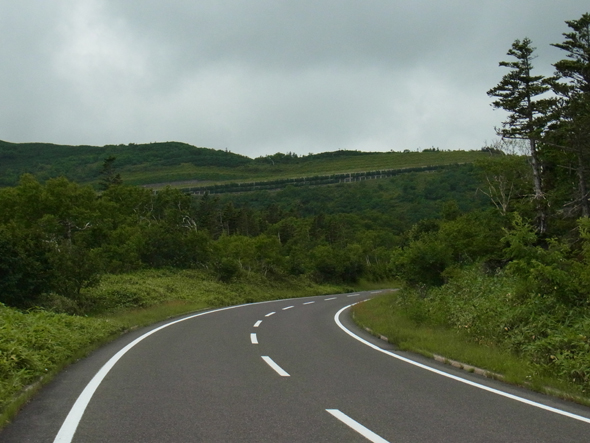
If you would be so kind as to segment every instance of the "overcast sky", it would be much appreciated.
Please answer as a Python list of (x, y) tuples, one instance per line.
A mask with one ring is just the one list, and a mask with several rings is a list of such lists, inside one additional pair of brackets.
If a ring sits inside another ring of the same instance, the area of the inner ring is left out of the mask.
[(569, 31), (564, 20), (574, 20), (590, 10), (588, 0), (405, 0), (233, 0), (0, 0), (0, 140), (15, 142), (42, 142), (97, 145), (177, 140), (204, 147), (226, 149), (252, 157), (288, 151), (304, 154), (342, 149), (370, 151), (413, 150), (435, 146), (441, 149), (478, 149), (495, 139), (494, 127), (502, 121), (502, 112), (492, 110), (486, 91), (497, 84), (507, 70), (498, 66), (514, 40), (529, 37), (537, 48), (536, 70), (539, 74), (552, 75), (552, 64), (565, 55), (548, 44), (563, 41), (562, 33)]

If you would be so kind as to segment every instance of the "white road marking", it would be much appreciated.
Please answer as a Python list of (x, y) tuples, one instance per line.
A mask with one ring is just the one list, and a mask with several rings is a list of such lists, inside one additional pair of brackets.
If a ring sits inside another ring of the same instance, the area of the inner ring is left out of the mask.
[(337, 297), (333, 297), (329, 298), (323, 300), (326, 301), (337, 299)]
[(315, 303), (315, 301), (309, 301), (311, 302), (307, 302), (303, 303), (303, 305), (307, 305)]
[(355, 297), (360, 295), (360, 293), (357, 293), (353, 294), (347, 295), (347, 297)]
[(159, 331), (172, 325), (201, 316), (226, 310), (247, 306), (252, 306), (251, 305), (237, 305), (199, 313), (168, 323), (156, 328), (137, 338), (120, 350), (98, 371), (79, 396), (67, 416), (54, 440), (54, 443), (70, 443), (73, 438), (80, 421), (95, 391), (109, 372), (120, 359), (131, 349), (146, 338)]
[(381, 290), (377, 290), (379, 291), (371, 291), (371, 294), (378, 294), (384, 292)]
[(274, 313), (275, 315), (275, 312), (271, 312), (267, 314), (266, 313), (265, 317), (269, 317), (273, 315)]
[(292, 308), (295, 306), (289, 306), (287, 307), (281, 309), (283, 310), (287, 310)]
[(259, 327), (259, 326), (262, 322), (262, 320), (259, 320), (252, 326), (256, 328)]
[(253, 344), (258, 344), (257, 335), (256, 333), (251, 333), (250, 335), (252, 345)]
[(358, 336), (349, 330), (340, 322), (339, 317), (343, 311), (354, 305), (352, 304), (342, 308), (335, 314), (334, 319), (337, 325), (346, 333), (355, 339), (368, 346), (378, 351), (402, 361), (437, 374), (486, 391), (526, 404), (580, 421), (590, 423), (590, 418), (588, 418), (555, 408), (539, 403), (480, 384), (436, 369), (422, 364), (398, 355), (394, 353), (381, 348), (369, 342)]
[(273, 369), (281, 376), (285, 377), (289, 377), (290, 375), (285, 371), (270, 358), (271, 357), (266, 356), (262, 356), (262, 359)]
[(326, 411), (345, 424), (369, 440), (374, 443), (389, 443), (389, 442), (362, 425), (351, 418), (337, 409), (326, 409)]

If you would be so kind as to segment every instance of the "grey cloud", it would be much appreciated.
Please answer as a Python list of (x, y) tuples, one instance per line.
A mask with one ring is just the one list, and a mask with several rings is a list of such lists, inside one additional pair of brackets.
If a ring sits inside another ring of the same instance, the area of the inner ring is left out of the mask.
[(180, 140), (200, 146), (226, 148), (251, 156), (290, 151), (305, 153), (338, 149), (397, 150), (439, 146), (444, 149), (477, 149), (491, 138), (503, 115), (491, 110), (486, 92), (505, 74), (498, 66), (514, 39), (529, 36), (538, 48), (537, 71), (550, 76), (551, 64), (563, 56), (548, 44), (560, 41), (566, 20), (577, 18), (588, 9), (584, 1), (485, 0), (480, 2), (419, 0), (410, 2), (390, 0), (300, 1), (67, 0), (37, 1), (22, 0), (0, 4), (0, 24), (6, 36), (0, 47), (0, 55), (6, 62), (0, 68), (0, 139), (18, 142), (31, 140), (73, 144), (97, 144)]

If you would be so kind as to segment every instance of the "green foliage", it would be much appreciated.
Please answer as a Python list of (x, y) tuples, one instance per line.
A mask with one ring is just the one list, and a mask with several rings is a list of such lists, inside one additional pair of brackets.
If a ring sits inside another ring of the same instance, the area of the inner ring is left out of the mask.
[(574, 215), (580, 214), (585, 217), (590, 217), (590, 203), (588, 197), (588, 183), (590, 179), (590, 114), (590, 13), (585, 13), (577, 20), (565, 21), (571, 31), (563, 34), (566, 39), (561, 43), (551, 45), (566, 52), (566, 58), (554, 64), (558, 78), (553, 84), (554, 91), (559, 97), (558, 105), (555, 110), (555, 121), (549, 139), (554, 145), (562, 150), (566, 158), (570, 157), (570, 167), (577, 177), (577, 188), (574, 193), (574, 198), (567, 199), (565, 203), (569, 210)]
[[(569, 306), (588, 305), (588, 287), (584, 287), (586, 267), (577, 260), (570, 257), (570, 246), (555, 239), (549, 239), (546, 245), (541, 246), (537, 245), (537, 237), (531, 226), (523, 222), (521, 218), (516, 216), (512, 230), (506, 231), (506, 235), (503, 240), (507, 243), (505, 254), (511, 261), (507, 267), (508, 271), (521, 278), (519, 292), (525, 297), (535, 294), (548, 300), (553, 300), (557, 303)], [(588, 223), (583, 218), (580, 222), (581, 239), (583, 248), (587, 248), (587, 240), (584, 236), (584, 227)]]
[(50, 264), (46, 256), (47, 248), (38, 236), (20, 232), (13, 226), (0, 226), (0, 303), (5, 303), (12, 306), (24, 306), (28, 303), (37, 301), (40, 296), (49, 289), (50, 285), (49, 275), (50, 271)]
[(97, 251), (93, 250), (89, 250), (80, 246), (72, 244), (66, 241), (61, 241), (50, 250), (47, 255), (48, 262), (54, 275), (52, 275), (52, 289), (57, 293), (74, 300), (80, 297), (80, 294), (83, 288), (90, 287), (98, 284), (100, 277), (99, 271), (101, 266)]
[(318, 277), (322, 281), (340, 281), (348, 283), (356, 283), (363, 274), (365, 265), (363, 259), (362, 250), (360, 246), (355, 244), (349, 244), (344, 249), (332, 247), (331, 245), (322, 245), (318, 246), (311, 251), (311, 257), (313, 265)]
[[(273, 204), (290, 214), (304, 217), (335, 214), (355, 214), (362, 217), (365, 229), (370, 226), (390, 229), (398, 234), (408, 229), (415, 223), (422, 219), (436, 217), (441, 209), (441, 203), (454, 199), (460, 210), (465, 211), (487, 207), (489, 203), (483, 194), (475, 195), (480, 183), (481, 172), (472, 165), (460, 165), (425, 173), (410, 173), (381, 180), (371, 180), (353, 183), (344, 183), (326, 187), (289, 187), (276, 192), (263, 191), (259, 192), (219, 196), (222, 202), (231, 201), (236, 208), (247, 207), (254, 210), (262, 210)], [(444, 192), (433, 192), (432, 189), (444, 189)]]
[(533, 194), (532, 177), (531, 169), (525, 157), (517, 155), (505, 155), (492, 157), (475, 162), (476, 167), (480, 170), (482, 183), (479, 191), (487, 196), (502, 216), (506, 216), (513, 212), (517, 212), (528, 215), (530, 217), (534, 217), (534, 209), (531, 205), (530, 195)]
[[(265, 207), (257, 208), (258, 202), (223, 201), (207, 194), (197, 200), (177, 189), (167, 188), (155, 193), (145, 189), (120, 185), (110, 186), (99, 194), (89, 187), (75, 184), (62, 177), (41, 184), (32, 175), (24, 175), (17, 187), (0, 189), (0, 203), (8, 210), (0, 215), (0, 246), (4, 253), (0, 261), (2, 276), (2, 302), (23, 308), (43, 305), (71, 313), (84, 313), (93, 309), (94, 301), (88, 298), (86, 289), (97, 285), (104, 274), (128, 272), (145, 268), (208, 269), (224, 282), (233, 281), (245, 274), (258, 273), (276, 278), (292, 275), (314, 276), (318, 281), (355, 282), (361, 278), (388, 279), (389, 249), (399, 243), (396, 226), (404, 226), (398, 219), (407, 206), (395, 198), (400, 195), (400, 182), (347, 184), (337, 189), (307, 190), (300, 197), (335, 203), (318, 206), (318, 214), (305, 216), (303, 202), (288, 206), (294, 191), (288, 191), (275, 202), (267, 198)], [(451, 169), (426, 176), (411, 176), (417, 188), (427, 192), (428, 185), (441, 179), (447, 181), (449, 189), (459, 189), (457, 171)], [(471, 192), (474, 185), (463, 177), (462, 182), (469, 185), (460, 192)], [(440, 201), (430, 200), (432, 214), (436, 214)]]
[[(187, 144), (175, 142), (121, 145), (108, 145), (103, 147), (81, 146), (66, 146), (37, 143), (16, 144), (0, 141), (0, 186), (14, 186), (22, 174), (31, 173), (41, 182), (53, 177), (64, 176), (77, 182), (107, 185), (105, 173), (118, 184), (121, 177), (128, 184), (134, 185), (143, 184), (167, 184), (180, 181), (193, 181), (203, 187), (202, 181), (227, 182), (247, 182), (265, 180), (271, 181), (343, 173), (359, 173), (384, 169), (396, 169), (469, 162), (486, 155), (480, 152), (395, 153), (369, 153), (353, 151), (340, 151), (336, 153), (313, 154), (299, 157), (293, 154), (277, 154), (256, 160), (226, 151), (195, 147)], [(114, 161), (105, 161), (116, 157), (116, 174), (113, 168)], [(187, 188), (191, 185), (180, 184)]]
[[(116, 158), (120, 173), (127, 181), (127, 177), (141, 176), (140, 170), (156, 173), (161, 170), (177, 169), (189, 164), (192, 168), (233, 168), (253, 162), (247, 157), (225, 151), (196, 147), (182, 143), (174, 142), (120, 145), (109, 145), (101, 147), (87, 146), (66, 146), (41, 143), (24, 143), (18, 144), (0, 141), (0, 186), (13, 186), (23, 173), (32, 173), (41, 181), (63, 175), (69, 179), (85, 183), (98, 181), (101, 171), (105, 173), (105, 159)], [(149, 179), (143, 183), (151, 183)], [(117, 178), (116, 173), (111, 178)]]
[(493, 261), (498, 258), (501, 250), (499, 239), (501, 235), (502, 220), (492, 213), (488, 212), (471, 212), (449, 220), (424, 220), (415, 225), (408, 233), (408, 239), (407, 244), (394, 249), (391, 256), (390, 267), (394, 275), (413, 285), (439, 286), (445, 282), (447, 274), (454, 268), (484, 260)]
[(102, 190), (105, 190), (112, 186), (122, 185), (122, 179), (119, 173), (115, 173), (114, 167), (114, 163), (117, 157), (111, 156), (104, 160), (103, 166), (100, 174), (102, 177), (99, 184), (99, 188)]
[(495, 107), (503, 109), (509, 112), (509, 116), (498, 133), (503, 137), (514, 139), (528, 139), (528, 155), (530, 159), (536, 214), (536, 222), (539, 232), (545, 233), (547, 229), (547, 207), (542, 180), (542, 170), (538, 142), (544, 134), (552, 117), (551, 111), (555, 106), (557, 102), (554, 97), (540, 99), (536, 98), (551, 90), (550, 86), (555, 79), (546, 79), (542, 76), (532, 76), (532, 63), (534, 50), (529, 39), (525, 38), (522, 42), (516, 39), (508, 53), (518, 61), (508, 62), (501, 62), (499, 65), (513, 69), (505, 75), (499, 85), (488, 91), (488, 95), (498, 98), (491, 104)]
[(69, 361), (77, 357), (91, 345), (101, 341), (122, 330), (121, 326), (105, 320), (84, 318), (46, 312), (37, 312), (23, 313), (0, 304), (0, 411), (3, 411), (13, 398), (17, 394), (27, 385), (37, 380), (40, 376), (52, 373)]
[[(392, 262), (398, 266), (398, 273), (415, 286), (405, 288), (396, 298), (394, 309), (417, 324), (429, 327), (454, 329), (482, 346), (498, 348), (520, 355), (531, 367), (529, 378), (550, 376), (576, 386), (579, 392), (590, 387), (589, 329), (590, 297), (588, 278), (590, 274), (590, 221), (586, 218), (578, 220), (578, 241), (551, 239), (540, 242), (535, 229), (516, 214), (511, 227), (503, 229), (503, 236), (499, 236), (501, 224), (497, 226), (493, 243), (503, 247), (498, 249), (477, 240), (477, 235), (469, 242), (462, 242), (451, 233), (460, 225), (468, 238), (468, 227), (478, 225), (473, 218), (470, 222), (460, 217), (453, 222), (440, 222), (438, 229), (415, 229), (408, 246), (393, 255)], [(429, 272), (437, 264), (428, 258), (442, 256), (441, 249), (447, 253), (444, 257), (451, 265), (439, 275), (446, 284), (436, 287), (435, 272)], [(452, 247), (456, 243), (458, 251), (467, 251), (472, 247), (470, 255), (452, 257)], [(501, 256), (506, 266), (489, 266)], [(448, 238), (449, 242), (444, 249), (441, 244)]]
[(488, 95), (497, 98), (492, 104), (495, 108), (504, 109), (510, 113), (499, 132), (503, 137), (514, 138), (536, 139), (540, 137), (548, 122), (549, 109), (554, 103), (554, 99), (534, 99), (539, 96), (551, 90), (551, 81), (541, 76), (532, 76), (532, 61), (535, 57), (533, 54), (535, 50), (530, 39), (526, 38), (521, 41), (516, 39), (507, 54), (514, 57), (517, 61), (500, 62), (500, 66), (511, 68), (510, 72), (504, 76), (497, 86), (488, 91)]
[(489, 343), (477, 343), (463, 328), (451, 329), (444, 326), (444, 317), (439, 315), (438, 322), (432, 317), (439, 313), (428, 308), (429, 301), (416, 292), (403, 291), (396, 293), (389, 293), (354, 306), (353, 311), (353, 319), (361, 326), (370, 328), (375, 335), (387, 337), (388, 341), (403, 350), (417, 352), (431, 357), (435, 354), (496, 373), (501, 374), (505, 380), (515, 383), (525, 383), (533, 381), (534, 367), (523, 359), (507, 350)]
[(559, 75), (564, 79), (568, 79), (571, 83), (568, 85), (559, 85), (572, 92), (578, 94), (585, 94), (590, 93), (590, 73), (589, 69), (590, 63), (590, 13), (585, 13), (577, 20), (565, 21), (571, 31), (564, 34), (565, 40), (561, 43), (551, 45), (567, 52), (567, 58), (559, 61), (554, 65)]

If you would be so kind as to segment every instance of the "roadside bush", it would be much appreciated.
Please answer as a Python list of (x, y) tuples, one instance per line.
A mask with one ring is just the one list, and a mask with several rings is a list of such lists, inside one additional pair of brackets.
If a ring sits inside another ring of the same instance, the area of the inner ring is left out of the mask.
[(363, 274), (365, 267), (364, 259), (361, 246), (355, 244), (350, 244), (343, 248), (334, 247), (330, 245), (322, 245), (318, 246), (311, 251), (311, 257), (312, 267), (315, 271), (315, 275), (318, 281), (325, 282), (339, 282), (352, 283), (357, 282)]
[(231, 281), (235, 278), (240, 274), (241, 268), (239, 262), (233, 258), (223, 257), (216, 266), (217, 278), (221, 281), (226, 283)]
[(502, 220), (490, 212), (472, 212), (449, 220), (437, 221), (439, 220), (423, 221), (415, 225), (408, 233), (409, 243), (404, 247), (395, 248), (392, 252), (389, 266), (391, 273), (412, 285), (441, 286), (447, 281), (446, 274), (448, 270), (484, 260), (493, 259), (501, 256), (501, 232)]
[(122, 327), (105, 320), (77, 317), (40, 311), (27, 313), (23, 313), (15, 309), (9, 308), (0, 303), (0, 412), (12, 397), (43, 374), (50, 373), (81, 353), (90, 345), (105, 339), (111, 335), (121, 331)]
[(42, 294), (50, 288), (49, 264), (45, 256), (46, 248), (39, 238), (22, 233), (16, 233), (4, 226), (0, 226), (0, 303), (5, 303), (12, 306), (25, 307), (30, 306), (35, 303)]

